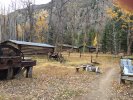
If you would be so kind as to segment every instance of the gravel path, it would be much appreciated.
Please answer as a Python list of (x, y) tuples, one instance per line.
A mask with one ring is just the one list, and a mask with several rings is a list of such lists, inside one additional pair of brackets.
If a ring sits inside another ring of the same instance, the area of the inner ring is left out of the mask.
[(114, 94), (113, 93), (113, 89), (112, 85), (114, 78), (114, 77), (117, 73), (116, 69), (115, 68), (111, 68), (109, 69), (104, 73), (102, 73), (104, 74), (100, 76), (98, 75), (96, 79), (90, 83), (90, 91), (87, 95), (80, 98), (77, 99), (79, 100), (111, 100), (111, 98), (112, 98)]

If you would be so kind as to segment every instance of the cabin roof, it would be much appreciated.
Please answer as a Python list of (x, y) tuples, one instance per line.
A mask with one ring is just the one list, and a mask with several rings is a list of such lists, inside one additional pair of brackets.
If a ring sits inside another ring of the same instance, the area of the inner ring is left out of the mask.
[(58, 46), (62, 46), (72, 48), (78, 49), (78, 47), (76, 46), (71, 45), (67, 44), (58, 44)]
[[(85, 46), (87, 48), (92, 49), (96, 49), (96, 47), (92, 46)], [(84, 46), (82, 45), (83, 46), (79, 46), (79, 48), (83, 48)]]
[(41, 47), (54, 48), (55, 46), (48, 44), (44, 43), (40, 43), (28, 42), (24, 41), (12, 40), (8, 40), (2, 43), (9, 43), (7, 42), (11, 43), (10, 42), (18, 45), (22, 45), (33, 46)]

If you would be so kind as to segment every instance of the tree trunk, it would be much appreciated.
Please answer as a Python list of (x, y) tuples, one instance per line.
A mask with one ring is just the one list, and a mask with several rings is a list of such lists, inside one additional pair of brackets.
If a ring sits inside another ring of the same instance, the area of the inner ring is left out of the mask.
[(99, 46), (98, 42), (99, 44), (98, 37), (98, 33), (100, 32), (96, 33), (97, 40), (96, 49), (96, 57), (98, 57), (99, 50)]
[(128, 28), (129, 26), (128, 30), (127, 41), (127, 55), (131, 55), (131, 51), (132, 41), (133, 43), (132, 38), (130, 28), (130, 23), (128, 23)]
[(83, 53), (85, 53), (86, 43), (86, 31), (84, 34), (83, 46)]
[(131, 55), (131, 44), (128, 44), (127, 47), (127, 55)]
[(2, 38), (1, 31), (1, 24), (0, 26), (0, 44), (2, 42)]

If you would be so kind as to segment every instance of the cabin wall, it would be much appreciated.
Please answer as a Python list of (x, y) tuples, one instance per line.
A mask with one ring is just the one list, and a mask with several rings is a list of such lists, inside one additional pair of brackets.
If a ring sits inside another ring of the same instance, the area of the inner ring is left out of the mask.
[(78, 48), (74, 48), (72, 49), (71, 47), (61, 46), (63, 47), (59, 46), (58, 46), (58, 52), (62, 51), (63, 52), (78, 52)]
[(22, 45), (21, 50), (24, 54), (25, 55), (46, 55), (50, 52), (53, 52), (54, 50), (54, 48), (51, 48), (39, 47), (25, 46), (23, 46)]
[(21, 45), (10, 42), (6, 42), (3, 44), (7, 45), (5, 44), (10, 45), (18, 49), (20, 49), (23, 54), (27, 56), (28, 55), (47, 55), (49, 51), (50, 52), (54, 52), (54, 46), (53, 48), (47, 47), (31, 46), (32, 45)]
[[(89, 48), (85, 47), (85, 52), (91, 52), (89, 53), (96, 52), (96, 48)], [(80, 49), (79, 47), (79, 52), (83, 52), (83, 47), (81, 47)]]

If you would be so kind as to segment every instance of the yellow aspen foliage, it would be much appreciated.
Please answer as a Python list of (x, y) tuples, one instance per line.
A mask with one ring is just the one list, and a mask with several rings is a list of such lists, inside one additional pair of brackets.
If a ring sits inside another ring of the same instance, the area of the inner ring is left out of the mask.
[(21, 37), (22, 37), (23, 32), (20, 24), (17, 25), (18, 36)]
[(96, 47), (97, 45), (97, 37), (96, 35), (93, 42), (93, 46)]
[(38, 39), (37, 43), (38, 42), (40, 42), (45, 41), (45, 37), (46, 33), (48, 30), (48, 21), (47, 23), (48, 12), (44, 11), (40, 11), (36, 16), (36, 22), (35, 27), (36, 35), (35, 35)]
[(43, 14), (41, 15), (40, 13), (39, 15), (36, 22), (36, 28), (37, 32), (42, 31), (43, 27), (46, 32), (48, 29), (48, 23), (46, 18), (48, 17)]
[[(130, 18), (133, 16), (133, 13), (127, 10), (121, 9), (121, 5), (120, 7), (119, 3), (116, 2), (113, 4), (114, 8), (111, 8), (107, 9), (107, 13), (111, 19), (112, 19), (116, 22), (119, 22), (121, 19), (123, 23), (121, 27), (124, 29), (124, 28), (128, 28), (128, 23), (133, 23), (133, 19)], [(119, 15), (119, 16), (118, 17), (118, 15)]]
[(121, 16), (120, 19), (125, 20), (126, 20), (126, 17), (125, 16)]
[(122, 25), (122, 28), (127, 28), (127, 25)]
[(108, 10), (107, 8), (107, 13), (109, 16), (109, 17), (113, 18), (112, 19), (117, 17), (118, 16), (117, 12), (113, 11), (110, 7)]
[(39, 16), (36, 23), (36, 29), (39, 33), (39, 31), (42, 31), (43, 27), (46, 32), (48, 29), (48, 24), (45, 18), (46, 17), (40, 16)]

